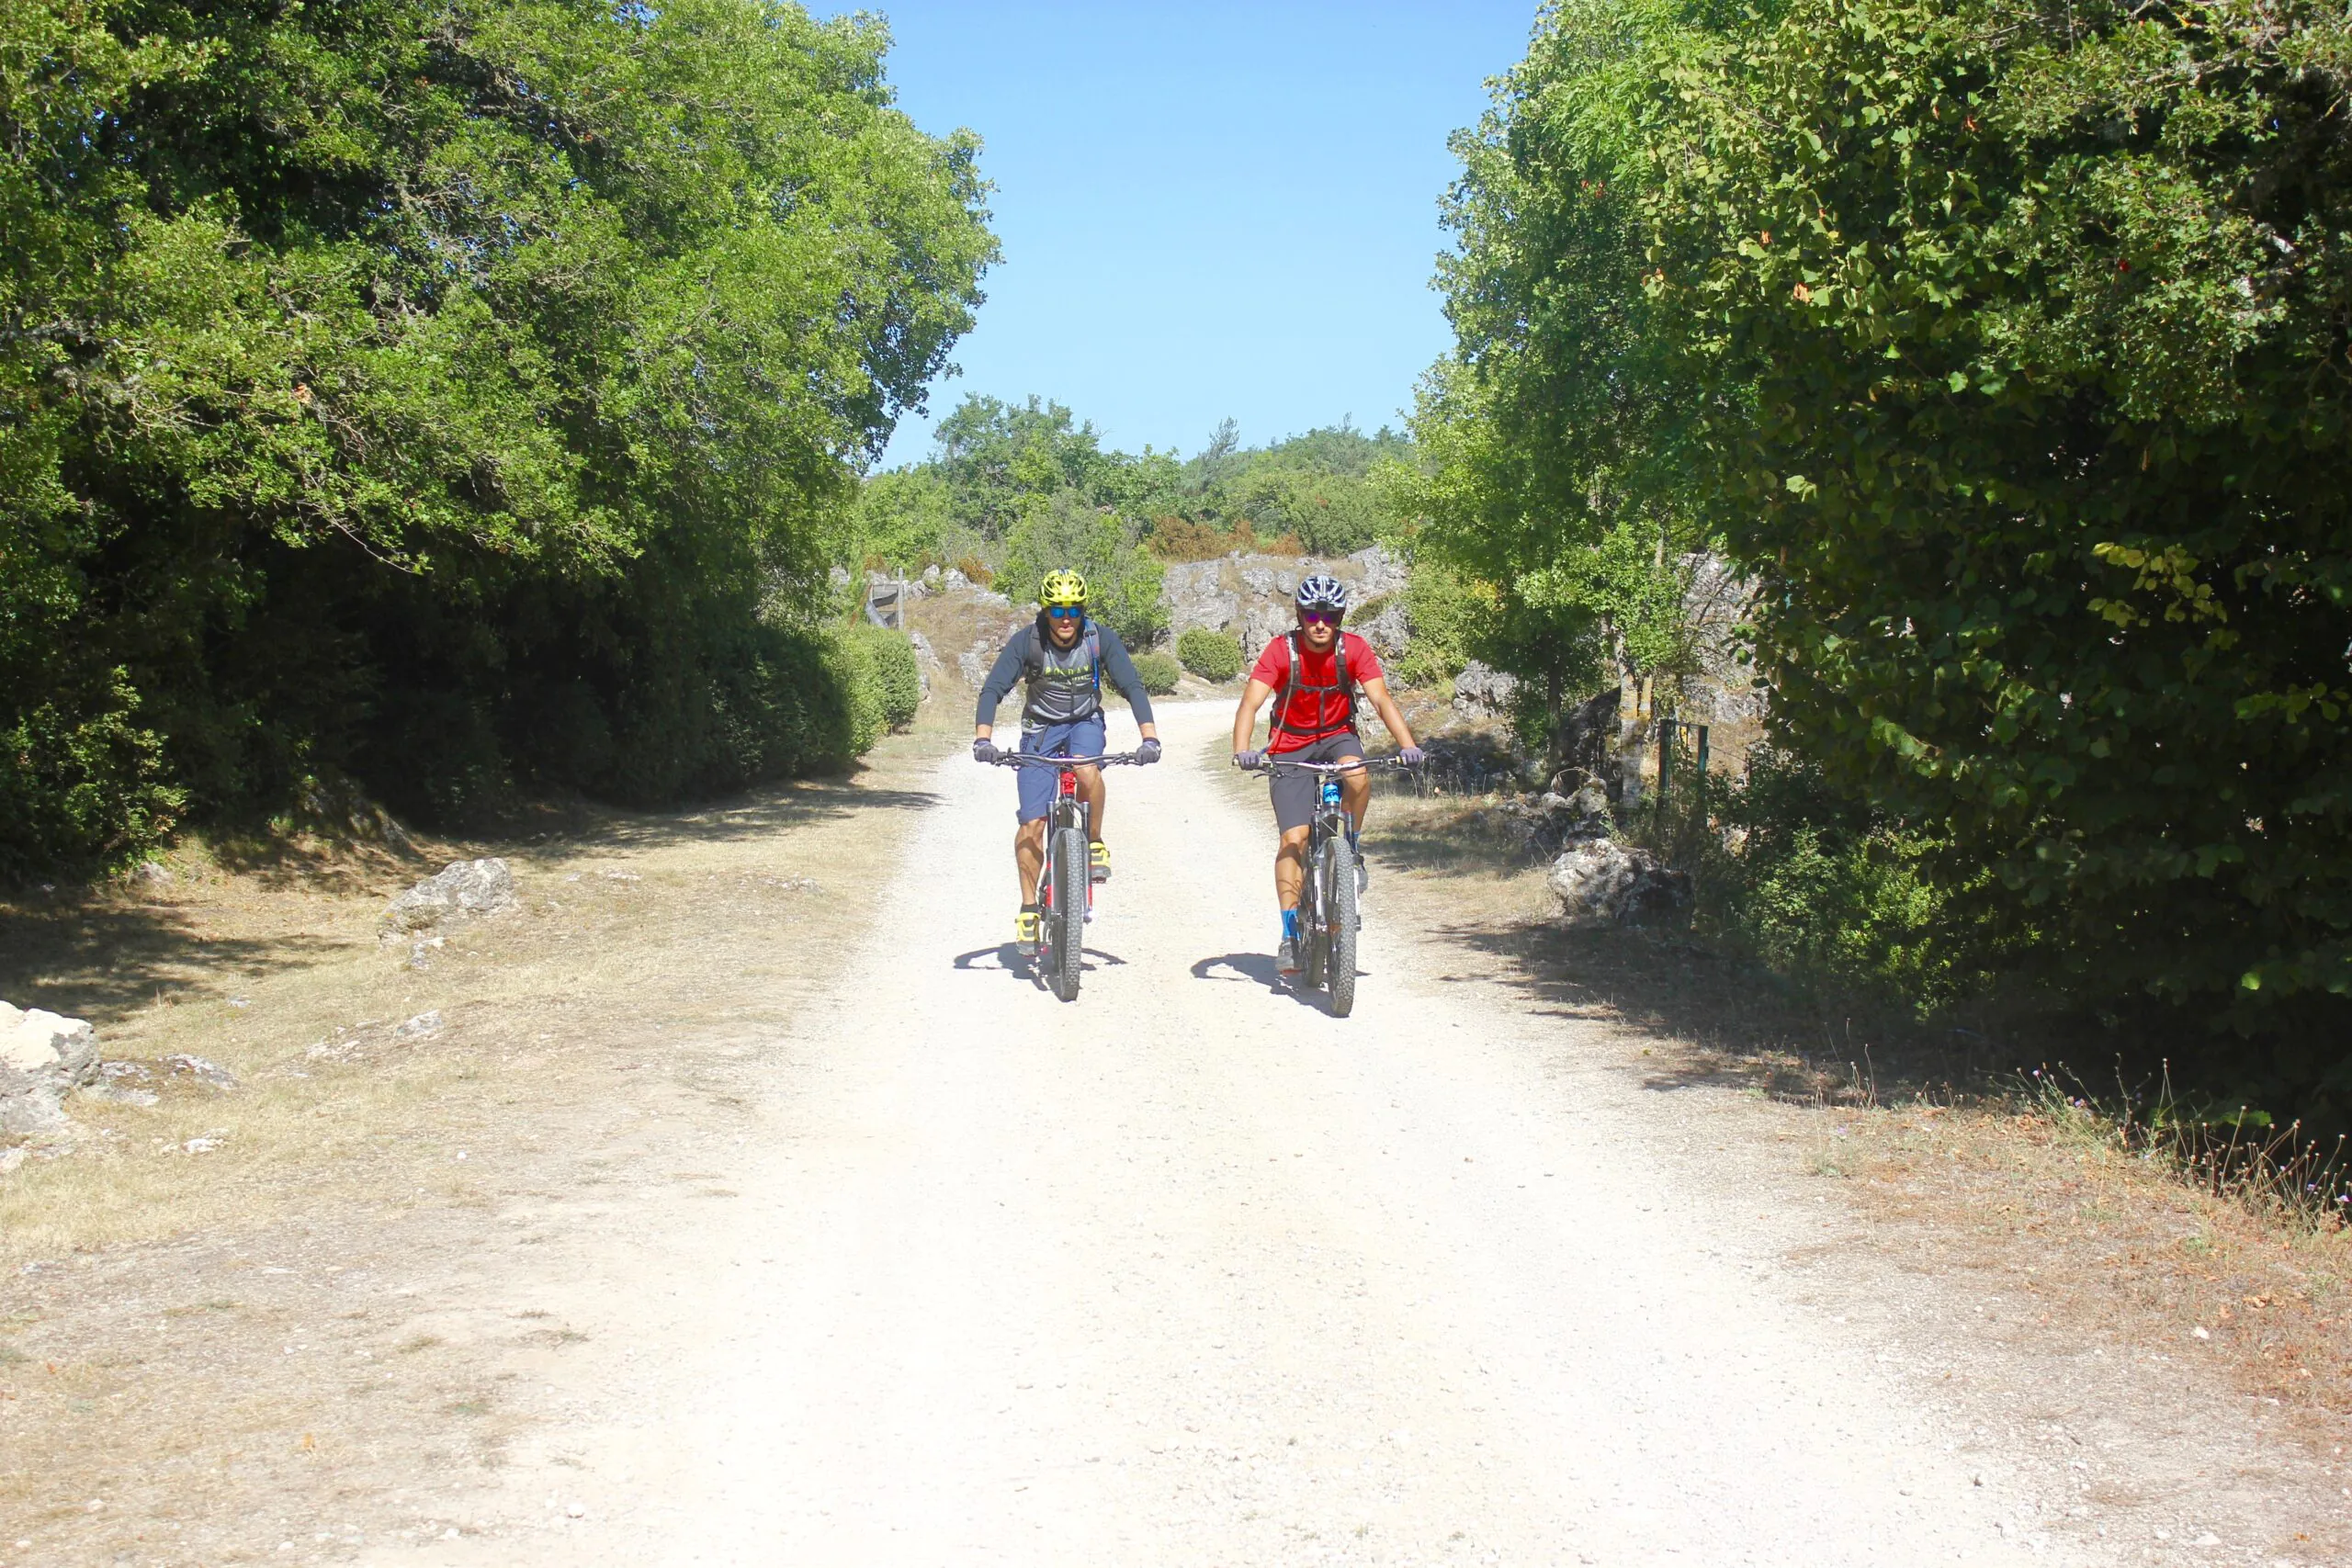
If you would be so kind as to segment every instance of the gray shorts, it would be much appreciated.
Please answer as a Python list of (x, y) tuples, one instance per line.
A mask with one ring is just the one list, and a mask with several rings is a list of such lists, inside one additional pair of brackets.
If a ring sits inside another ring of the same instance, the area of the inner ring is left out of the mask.
[[(1319, 799), (1323, 775), (1286, 770), (1275, 773), (1270, 780), (1270, 795), (1279, 828), (1285, 832), (1306, 826), (1313, 820)], [(1269, 761), (1306, 761), (1329, 763), (1365, 756), (1359, 737), (1352, 733), (1328, 737), (1298, 750), (1269, 756)]]

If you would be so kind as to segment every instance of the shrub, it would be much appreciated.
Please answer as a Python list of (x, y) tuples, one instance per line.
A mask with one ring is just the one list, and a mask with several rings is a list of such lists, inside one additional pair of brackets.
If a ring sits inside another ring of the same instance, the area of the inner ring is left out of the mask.
[(1134, 656), (1134, 663), (1146, 691), (1154, 695), (1164, 695), (1175, 692), (1182, 672), (1182, 667), (1175, 657), (1162, 650), (1150, 650)]
[(50, 868), (86, 874), (118, 868), (138, 859), (166, 834), (185, 800), (182, 793), (163, 780), (162, 740), (131, 721), (139, 700), (119, 670), (91, 706), (98, 712), (71, 713), (46, 703), (0, 734), (0, 875), (15, 878)]
[(1206, 681), (1222, 682), (1232, 680), (1242, 668), (1242, 651), (1238, 641), (1227, 633), (1197, 626), (1183, 633), (1177, 640), (1177, 657), (1184, 667)]
[(867, 624), (859, 624), (849, 628), (844, 639), (850, 652), (854, 705), (861, 712), (871, 711), (881, 730), (899, 731), (914, 722), (922, 699), (922, 677), (911, 641), (904, 633)]
[(2016, 947), (2029, 933), (2002, 933), (1984, 896), (1990, 874), (1980, 871), (1973, 880), (1951, 875), (1946, 842), (1866, 803), (1841, 797), (1828, 786), (1818, 765), (1781, 752), (1759, 750), (1742, 784), (1713, 786), (1717, 818), (1731, 833), (1701, 854), (1699, 924), (1812, 992), (1895, 1006), (1920, 1018), (1959, 1003), (1988, 1000), (2022, 982)]
[(1170, 562), (1192, 562), (1219, 558), (1233, 550), (1246, 547), (1234, 534), (1224, 533), (1210, 524), (1179, 515), (1169, 515), (1154, 519), (1146, 541), (1148, 547), (1161, 559)]

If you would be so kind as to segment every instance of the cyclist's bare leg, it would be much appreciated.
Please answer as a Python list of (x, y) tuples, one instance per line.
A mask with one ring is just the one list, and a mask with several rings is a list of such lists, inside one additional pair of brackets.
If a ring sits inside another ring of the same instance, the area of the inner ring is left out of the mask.
[(1344, 809), (1354, 825), (1357, 832), (1361, 833), (1368, 809), (1371, 792), (1371, 777), (1368, 770), (1361, 769), (1340, 775)]
[(1274, 867), (1279, 906), (1283, 910), (1296, 909), (1300, 904), (1305, 874), (1305, 860), (1311, 829), (1307, 824), (1282, 832)]
[(1041, 818), (1018, 825), (1015, 837), (1015, 855), (1020, 879), (1020, 902), (1025, 906), (1034, 901), (1044, 863), (1046, 838), (1048, 818)]
[(1102, 841), (1105, 802), (1105, 794), (1101, 771), (1098, 767), (1086, 767), (1074, 770), (1079, 793), (1088, 806), (1091, 839), (1094, 841)]

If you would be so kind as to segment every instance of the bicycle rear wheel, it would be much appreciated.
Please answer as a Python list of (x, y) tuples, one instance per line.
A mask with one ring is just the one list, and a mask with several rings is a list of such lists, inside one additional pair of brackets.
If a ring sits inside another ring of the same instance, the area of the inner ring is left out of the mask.
[(1048, 984), (1057, 997), (1065, 1001), (1074, 1000), (1080, 991), (1088, 892), (1089, 863), (1084, 833), (1074, 827), (1056, 831), (1050, 849), (1052, 907), (1046, 918), (1055, 923), (1054, 940), (1047, 970)]
[(1356, 897), (1356, 868), (1353, 850), (1343, 837), (1335, 837), (1325, 845), (1321, 895), (1329, 933), (1328, 980), (1333, 1015), (1345, 1018), (1351, 1012), (1355, 993), (1358, 915)]

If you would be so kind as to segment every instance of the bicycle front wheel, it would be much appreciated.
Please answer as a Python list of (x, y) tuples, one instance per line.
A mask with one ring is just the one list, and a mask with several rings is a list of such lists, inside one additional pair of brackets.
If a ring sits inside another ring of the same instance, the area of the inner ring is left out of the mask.
[(1333, 1015), (1346, 1018), (1351, 1011), (1355, 994), (1358, 919), (1354, 852), (1344, 838), (1336, 837), (1328, 842), (1322, 863), (1321, 897), (1328, 931), (1328, 981)]
[(1052, 905), (1046, 918), (1056, 924), (1047, 973), (1048, 987), (1064, 1001), (1075, 1000), (1080, 989), (1088, 891), (1089, 865), (1085, 836), (1079, 829), (1069, 828), (1056, 831), (1050, 847)]

